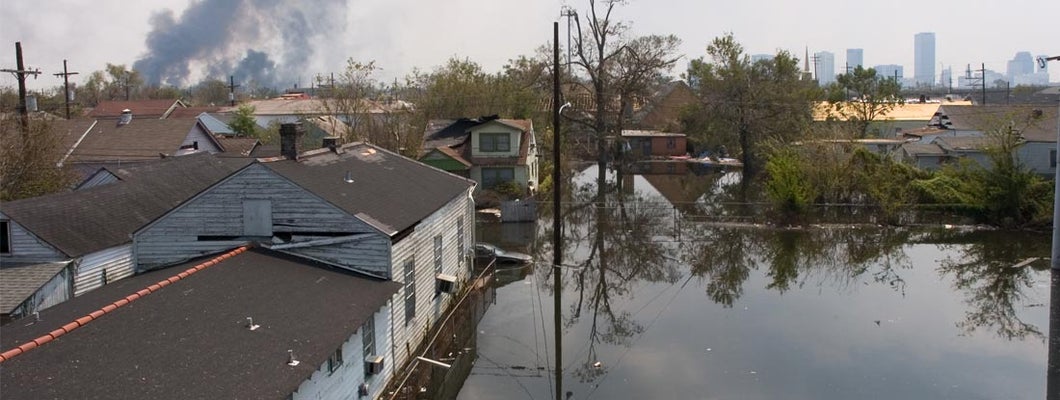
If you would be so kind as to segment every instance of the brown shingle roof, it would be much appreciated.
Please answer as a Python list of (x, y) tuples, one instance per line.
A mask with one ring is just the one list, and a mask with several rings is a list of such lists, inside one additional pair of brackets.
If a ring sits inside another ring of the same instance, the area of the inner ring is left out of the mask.
[(76, 148), (66, 162), (68, 163), (122, 161), (140, 161), (160, 158), (160, 154), (172, 154), (179, 150), (180, 146), (198, 122), (196, 118), (163, 119), (140, 119), (135, 117), (128, 125), (118, 125), (116, 120), (99, 120)]
[(162, 99), (160, 100), (109, 101), (102, 101), (87, 114), (88, 117), (95, 118), (115, 118), (119, 117), (124, 109), (130, 109), (134, 117), (143, 118), (152, 118), (156, 119), (165, 117), (170, 110), (185, 106), (180, 100), (174, 99)]
[[(127, 305), (104, 314), (73, 331), (4, 362), (0, 370), (5, 398), (150, 398), (254, 399), (286, 397), (316, 372), (332, 352), (360, 328), (401, 286), (397, 283), (374, 280), (263, 250), (250, 250), (157, 289)], [(197, 264), (191, 263), (121, 280), (41, 312), (42, 322), (34, 324), (11, 324), (4, 327), (4, 349), (55, 330), (65, 324)], [(299, 366), (287, 366), (289, 348), (300, 362)], [(261, 327), (253, 332), (244, 326), (248, 316)], [(359, 362), (357, 355), (348, 355), (346, 362)]]
[(200, 153), (147, 163), (136, 164), (132, 167), (107, 168), (121, 178), (121, 182), (85, 189), (8, 202), (3, 204), (3, 214), (68, 256), (75, 257), (129, 242), (132, 233), (231, 173), (249, 164), (253, 160), (238, 158), (224, 159)]

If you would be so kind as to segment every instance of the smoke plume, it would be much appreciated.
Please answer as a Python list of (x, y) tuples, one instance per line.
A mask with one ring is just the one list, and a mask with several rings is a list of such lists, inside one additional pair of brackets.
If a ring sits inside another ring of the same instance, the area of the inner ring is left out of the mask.
[(151, 19), (151, 30), (146, 39), (147, 52), (132, 65), (144, 78), (146, 83), (184, 86), (205, 78), (223, 79), (233, 74), (239, 82), (253, 82), (262, 86), (278, 88), (290, 86), (302, 74), (328, 35), (342, 35), (346, 16), (346, 0), (285, 1), (281, 0), (201, 0), (192, 2), (179, 17), (168, 10), (154, 14)]

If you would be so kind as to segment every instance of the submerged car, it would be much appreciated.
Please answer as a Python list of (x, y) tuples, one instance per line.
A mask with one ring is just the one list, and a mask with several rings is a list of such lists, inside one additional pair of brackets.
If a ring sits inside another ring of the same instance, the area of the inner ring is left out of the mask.
[(532, 256), (518, 252), (505, 250), (488, 243), (480, 243), (475, 243), (475, 257), (480, 258), (496, 258), (498, 263), (517, 264), (524, 264), (532, 261)]

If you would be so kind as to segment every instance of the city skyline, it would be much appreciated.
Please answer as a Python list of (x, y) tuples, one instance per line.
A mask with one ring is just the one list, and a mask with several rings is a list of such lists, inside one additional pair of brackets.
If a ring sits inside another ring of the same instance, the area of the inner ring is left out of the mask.
[[(909, 76), (915, 69), (912, 36), (919, 32), (936, 32), (935, 72), (948, 67), (961, 76), (968, 64), (1006, 73), (1008, 63), (1017, 52), (1027, 51), (1034, 56), (1060, 54), (1055, 38), (1060, 36), (1060, 27), (1048, 17), (1060, 14), (1060, 4), (1019, 0), (983, 2), (976, 7), (950, 0), (927, 3), (899, 0), (888, 5), (854, 4), (837, 0), (820, 1), (814, 12), (801, 5), (772, 0), (754, 4), (662, 0), (651, 2), (634, 0), (615, 8), (613, 19), (629, 22), (631, 35), (673, 34), (682, 39), (681, 59), (670, 75), (679, 76), (692, 58), (706, 57), (705, 47), (711, 39), (731, 32), (748, 54), (772, 54), (780, 48), (801, 59), (807, 47), (811, 54), (824, 51), (836, 54), (836, 71), (845, 68), (845, 49), (864, 49), (863, 66), (901, 65)], [(190, 64), (190, 79), (227, 79), (228, 73), (206, 73), (210, 57), (240, 57), (254, 49), (279, 61), (284, 56), (304, 55), (298, 65), (276, 64), (287, 69), (286, 84), (308, 84), (314, 75), (341, 71), (347, 58), (375, 62), (381, 69), (376, 77), (384, 82), (402, 78), (414, 70), (431, 71), (453, 56), (479, 62), (486, 71), (497, 72), (509, 59), (532, 54), (551, 40), (552, 21), (560, 21), (561, 42), (566, 43), (566, 20), (559, 16), (561, 5), (572, 6), (583, 14), (588, 2), (459, 0), (448, 4), (419, 4), (411, 0), (318, 0), (311, 6), (259, 1), (262, 7), (319, 8), (310, 18), (334, 18), (334, 22), (302, 42), (284, 42), (285, 32), (248, 39), (219, 38), (217, 51)], [(147, 4), (102, 0), (88, 4), (68, 0), (42, 3), (8, 2), (9, 11), (0, 27), (0, 68), (14, 68), (14, 42), (22, 41), (27, 66), (41, 69), (42, 76), (28, 81), (30, 88), (52, 88), (62, 81), (51, 75), (61, 71), (64, 58), (73, 70), (82, 73), (73, 80), (79, 83), (109, 62), (131, 66), (147, 54), (149, 38), (166, 37), (163, 27), (184, 25), (191, 32), (210, 32), (191, 23), (208, 16), (227, 15), (221, 12), (201, 12), (184, 17), (198, 6), (234, 7), (231, 2), (171, 0)], [(902, 18), (866, 29), (859, 15), (883, 15), (905, 5), (925, 15), (946, 16), (946, 22), (929, 22), (930, 18)], [(986, 31), (967, 28), (966, 24), (952, 22), (990, 18), (996, 29)], [(996, 8), (1035, 10), (1019, 17), (996, 19)], [(248, 20), (269, 26), (270, 18), (284, 13), (263, 11)], [(11, 86), (17, 81), (8, 73), (0, 77), (0, 85)], [(1060, 69), (1053, 65), (1049, 81), (1060, 82)], [(476, 23), (466, 27), (452, 22), (475, 17)], [(519, 18), (479, 18), (488, 15), (515, 15)], [(294, 52), (292, 43), (304, 44), (304, 51)]]

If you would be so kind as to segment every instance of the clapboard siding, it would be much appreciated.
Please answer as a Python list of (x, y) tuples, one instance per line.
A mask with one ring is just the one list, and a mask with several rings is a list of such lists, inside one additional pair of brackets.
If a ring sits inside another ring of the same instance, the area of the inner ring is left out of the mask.
[(1051, 162), (1051, 152), (1056, 150), (1056, 143), (1042, 142), (1024, 142), (1017, 150), (1017, 157), (1029, 170), (1040, 175), (1051, 176), (1055, 175), (1055, 167)]
[(95, 173), (81, 183), (75, 190), (82, 190), (98, 186), (100, 186), (116, 182), (120, 180), (116, 175), (105, 169), (100, 169)]
[[(254, 164), (238, 172), (159, 219), (135, 235), (138, 269), (147, 270), (182, 262), (198, 257), (230, 249), (251, 239), (240, 239), (244, 236), (243, 200), (271, 200), (272, 234), (292, 233), (345, 233), (349, 234), (368, 233), (379, 235), (379, 239), (334, 246), (327, 260), (376, 275), (387, 269), (389, 258), (389, 240), (371, 226), (330, 204), (259, 164)], [(287, 252), (302, 254), (320, 254), (315, 250), (300, 249)], [(311, 236), (299, 236), (298, 240), (312, 240)], [(220, 238), (202, 238), (211, 235)]]
[[(393, 298), (392, 319), (394, 326), (394, 346), (392, 356), (396, 365), (400, 366), (409, 359), (409, 350), (413, 351), (424, 340), (427, 329), (444, 317), (442, 313), (455, 298), (456, 293), (450, 294), (443, 293), (435, 296), (436, 276), (434, 261), (434, 236), (443, 235), (443, 273), (457, 276), (461, 285), (469, 278), (470, 263), (466, 257), (474, 239), (473, 206), (468, 193), (455, 199), (416, 226), (415, 231), (394, 245), (393, 280), (404, 283), (404, 276), (401, 269), (407, 259), (414, 256), (415, 268), (416, 316), (406, 324), (405, 317), (405, 290), (404, 286)], [(463, 243), (457, 243), (458, 232), (457, 225), (463, 219)]]
[(10, 313), (10, 317), (15, 318), (20, 318), (41, 311), (50, 307), (68, 300), (71, 296), (70, 283), (70, 277), (71, 271), (68, 265), (60, 271), (51, 279), (43, 285), (20, 305)]
[(7, 216), (0, 213), (0, 220), (9, 222), (11, 249), (11, 253), (2, 255), (3, 262), (8, 263), (40, 263), (60, 261), (68, 258), (53, 247), (47, 244), (25, 229), (16, 222), (8, 219)]
[[(91, 253), (81, 258), (75, 270), (74, 279), (74, 294), (77, 296), (100, 287), (104, 284), (116, 281), (133, 275), (133, 257), (131, 244), (126, 244)], [(106, 282), (102, 279), (106, 270)]]
[(181, 146), (183, 148), (187, 146), (191, 146), (197, 144), (197, 149), (201, 151), (206, 151), (212, 154), (215, 153), (221, 152), (221, 149), (214, 144), (214, 140), (210, 138), (203, 128), (197, 123), (191, 130), (185, 139)]
[(390, 240), (385, 235), (379, 234), (369, 239), (349, 243), (284, 250), (281, 251), (341, 265), (360, 271), (366, 272), (374, 276), (391, 279), (389, 258)]
[[(304, 381), (290, 398), (297, 400), (308, 399), (353, 399), (362, 398), (357, 395), (358, 388), (362, 383), (368, 386), (368, 396), (363, 397), (369, 399), (379, 398), (386, 382), (393, 376), (394, 368), (393, 363), (384, 356), (384, 370), (379, 374), (366, 376), (363, 349), (363, 329), (358, 329), (342, 346), (343, 363), (336, 371), (329, 373), (326, 362), (315, 371), (308, 380)], [(374, 314), (375, 338), (375, 347), (378, 352), (389, 348), (390, 344), (389, 325), (390, 306), (386, 305)]]

